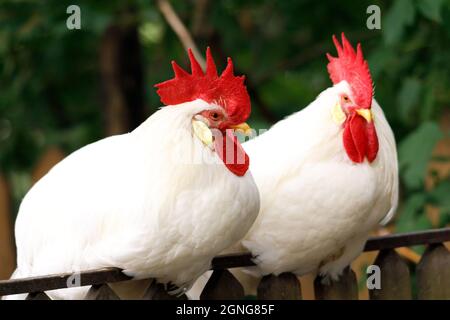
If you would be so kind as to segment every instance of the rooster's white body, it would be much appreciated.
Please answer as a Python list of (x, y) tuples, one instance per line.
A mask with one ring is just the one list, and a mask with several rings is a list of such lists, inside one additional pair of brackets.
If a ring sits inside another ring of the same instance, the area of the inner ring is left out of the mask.
[[(243, 177), (238, 177), (228, 170), (214, 152), (193, 135), (191, 122), (194, 114), (215, 107), (199, 99), (185, 104), (162, 108), (131, 133), (110, 137), (89, 145), (75, 152), (58, 164), (31, 189), (22, 202), (16, 224), (16, 238), (18, 250), (18, 267), (13, 277), (18, 278), (84, 270), (108, 266), (122, 268), (125, 273), (138, 279), (154, 278), (163, 283), (171, 282), (182, 288), (187, 286), (209, 268), (211, 259), (220, 252), (244, 236), (254, 221), (259, 209), (259, 196), (257, 188), (249, 171)], [(51, 298), (83, 298), (87, 287), (49, 291)]]
[(261, 194), (261, 211), (255, 223), (241, 244), (256, 257), (260, 274), (272, 273), (277, 274), (288, 271), (301, 275), (318, 270), (321, 274), (328, 275), (335, 279), (350, 262), (360, 254), (371, 230), (384, 218), (392, 216), (397, 206), (398, 188), (397, 157), (394, 137), (380, 106), (373, 99), (372, 110), (380, 147), (376, 160), (372, 162), (354, 163), (347, 156), (342, 145), (342, 129), (334, 123), (330, 114), (330, 107), (336, 103), (336, 92), (347, 83), (343, 83), (324, 91), (311, 105), (275, 125), (267, 132), (243, 145), (252, 160), (251, 169)]
[[(398, 198), (398, 175), (396, 145), (393, 133), (379, 105), (373, 99), (372, 106), (373, 119), (380, 144), (377, 158), (372, 162), (353, 163), (344, 150), (342, 139), (342, 126), (333, 121), (333, 108), (339, 101), (339, 93), (350, 91), (348, 83), (343, 81), (321, 93), (316, 100), (302, 110), (277, 123), (265, 133), (243, 144), (252, 161), (250, 167), (261, 195), (261, 209), (256, 221), (244, 239), (225, 252), (251, 251), (257, 265), (246, 270), (230, 269), (244, 286), (246, 294), (255, 294), (258, 282), (255, 278), (264, 275), (292, 272), (299, 276), (309, 273), (319, 273), (329, 280), (336, 280), (342, 272), (362, 251), (370, 232), (383, 220), (388, 221), (396, 210)], [(198, 297), (210, 273), (199, 279), (188, 295), (194, 299)]]

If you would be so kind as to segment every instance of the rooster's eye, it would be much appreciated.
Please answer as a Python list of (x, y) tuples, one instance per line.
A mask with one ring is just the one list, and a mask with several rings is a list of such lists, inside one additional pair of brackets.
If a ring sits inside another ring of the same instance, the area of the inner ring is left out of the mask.
[(348, 96), (346, 94), (345, 96), (344, 94), (343, 99), (345, 102), (349, 102), (350, 100)]
[(210, 117), (211, 115), (211, 119), (216, 120), (218, 120), (220, 116), (218, 112), (211, 112)]

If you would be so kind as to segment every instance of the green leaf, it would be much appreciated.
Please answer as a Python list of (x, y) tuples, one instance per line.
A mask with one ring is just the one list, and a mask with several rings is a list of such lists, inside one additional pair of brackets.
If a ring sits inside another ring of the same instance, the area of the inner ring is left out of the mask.
[(426, 122), (400, 142), (398, 150), (400, 170), (402, 179), (406, 186), (411, 189), (420, 188), (423, 184), (427, 166), (432, 154), (434, 147), (438, 140), (442, 138), (443, 134), (438, 125), (434, 122)]
[(441, 217), (441, 221), (448, 219), (448, 215), (450, 215), (450, 181), (447, 180), (440, 183), (428, 194), (429, 202), (434, 205), (440, 208)]
[(396, 232), (405, 232), (420, 229), (417, 224), (418, 219), (420, 216), (424, 216), (424, 208), (426, 197), (424, 193), (416, 193), (407, 198), (399, 215), (396, 221)]
[(414, 22), (415, 14), (415, 9), (412, 1), (408, 0), (396, 0), (386, 15), (382, 28), (384, 41), (386, 45), (391, 45), (399, 42), (403, 35), (404, 29), (406, 26), (410, 25)]
[(398, 102), (399, 112), (401, 120), (405, 123), (410, 123), (413, 118), (414, 111), (415, 107), (417, 107), (420, 94), (421, 90), (421, 82), (416, 78), (407, 78), (403, 83), (398, 95)]
[(395, 52), (389, 48), (382, 47), (375, 50), (369, 55), (368, 60), (372, 77), (376, 84), (377, 80), (382, 71), (388, 69), (387, 67), (390, 62), (395, 59)]
[(31, 176), (29, 172), (22, 171), (18, 171), (14, 170), (9, 173), (8, 180), (9, 181), (11, 185), (11, 189), (13, 193), (12, 195), (13, 199), (23, 199), (23, 198), (30, 188), (31, 188), (32, 184)]
[(433, 112), (435, 104), (436, 97), (435, 88), (433, 85), (428, 85), (428, 86), (425, 90), (423, 102), (420, 109), (420, 117), (422, 121), (427, 121), (431, 119)]
[(442, 22), (441, 12), (442, 6), (444, 2), (443, 0), (420, 0), (416, 2), (416, 4), (420, 12), (427, 18), (434, 21), (438, 22)]

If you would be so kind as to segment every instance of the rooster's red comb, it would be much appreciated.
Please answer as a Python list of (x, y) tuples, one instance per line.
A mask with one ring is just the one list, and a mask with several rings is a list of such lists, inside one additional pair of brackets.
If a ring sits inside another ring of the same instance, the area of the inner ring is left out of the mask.
[(327, 57), (329, 61), (327, 68), (333, 84), (336, 84), (343, 80), (346, 80), (350, 86), (356, 103), (363, 108), (370, 108), (371, 106), (373, 94), (373, 84), (367, 61), (364, 59), (360, 44), (358, 43), (356, 52), (343, 33), (342, 34), (342, 47), (336, 37), (333, 34), (333, 41), (337, 49), (338, 57), (334, 57), (327, 53)]
[(174, 78), (155, 85), (158, 88), (157, 93), (160, 97), (162, 103), (166, 105), (173, 105), (191, 101), (197, 99), (201, 99), (209, 103), (214, 103), (223, 107), (226, 112), (231, 123), (237, 124), (246, 121), (250, 114), (251, 108), (250, 98), (244, 84), (245, 76), (234, 76), (233, 71), (233, 64), (231, 58), (228, 58), (227, 65), (222, 74), (218, 76), (217, 70), (209, 48), (208, 46), (206, 53), (206, 72), (205, 74), (189, 48), (188, 53), (191, 65), (191, 75), (172, 60), (172, 65), (175, 76)]

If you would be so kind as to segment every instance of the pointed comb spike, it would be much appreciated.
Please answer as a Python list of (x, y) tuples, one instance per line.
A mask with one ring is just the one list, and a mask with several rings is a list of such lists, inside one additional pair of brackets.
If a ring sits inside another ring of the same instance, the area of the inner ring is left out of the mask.
[(215, 63), (211, 53), (210, 47), (207, 47), (206, 56), (206, 75), (212, 77), (217, 77), (218, 75)]
[(221, 78), (233, 77), (234, 69), (233, 63), (231, 58), (229, 56), (227, 59), (227, 64), (226, 68), (221, 75)]
[(357, 44), (356, 56), (356, 60), (361, 63), (363, 63), (364, 59), (360, 43)]
[(188, 75), (190, 74), (183, 69), (174, 61), (171, 62), (172, 66), (175, 76), (175, 78), (182, 78), (190, 76)]
[(204, 75), (203, 71), (200, 65), (196, 59), (191, 49), (189, 47), (188, 52), (189, 58), (191, 65), (191, 71), (192, 75), (197, 76), (199, 76)]
[(354, 57), (355, 55), (355, 51), (354, 49), (345, 36), (346, 35), (342, 32), (341, 36), (343, 48), (344, 48), (344, 52), (347, 54), (349, 54)]
[(330, 62), (336, 58), (332, 56), (328, 53), (326, 53), (326, 56)]
[(336, 36), (334, 35), (333, 34), (332, 39), (334, 44), (336, 48), (338, 57), (342, 55), (343, 53), (342, 47), (341, 46)]

